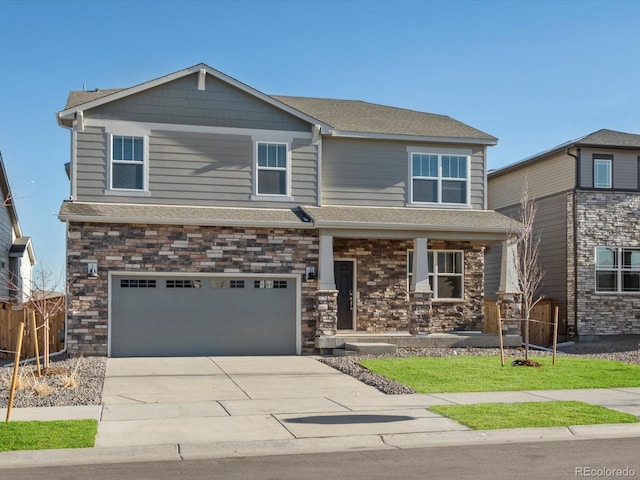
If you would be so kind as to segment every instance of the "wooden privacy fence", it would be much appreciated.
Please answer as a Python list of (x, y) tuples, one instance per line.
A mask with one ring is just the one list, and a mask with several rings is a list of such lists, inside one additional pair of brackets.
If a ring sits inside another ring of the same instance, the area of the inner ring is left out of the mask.
[[(534, 308), (531, 315), (529, 326), (529, 344), (544, 346), (553, 344), (553, 324), (552, 303), (552, 299), (542, 299)], [(496, 301), (484, 299), (484, 333), (498, 333), (498, 307)], [(525, 322), (522, 320), (521, 331), (524, 339)]]
[[(32, 316), (36, 314), (37, 326), (42, 325), (42, 321), (32, 308), (24, 307), (18, 307), (8, 303), (0, 302), (0, 351), (0, 359), (14, 358), (11, 353), (6, 353), (6, 351), (14, 351), (20, 323), (24, 321), (25, 325), (21, 358), (26, 358), (35, 356), (35, 344), (31, 321)], [(49, 345), (50, 353), (54, 353), (63, 350), (64, 346), (64, 332), (65, 312), (62, 311), (50, 318)], [(44, 329), (40, 328), (37, 332), (41, 353), (43, 350), (43, 341)]]

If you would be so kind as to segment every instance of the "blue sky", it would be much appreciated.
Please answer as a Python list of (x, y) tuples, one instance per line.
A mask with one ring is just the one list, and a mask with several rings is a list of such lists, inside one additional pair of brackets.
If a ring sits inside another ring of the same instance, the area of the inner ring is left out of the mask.
[(0, 0), (0, 144), (23, 230), (32, 236), (39, 263), (58, 276), (64, 267), (65, 228), (55, 215), (70, 191), (63, 165), (69, 161), (69, 133), (56, 124), (55, 113), (64, 107), (69, 90), (128, 87), (203, 62), (265, 93), (355, 99), (448, 115), (500, 138), (498, 146), (489, 149), (489, 167), (495, 169), (556, 145), (603, 128), (640, 134), (640, 31), (636, 25), (640, 14), (640, 2), (623, 0), (529, 1), (406, 1), (333, 1), (279, 0), (245, 1), (27, 0)]

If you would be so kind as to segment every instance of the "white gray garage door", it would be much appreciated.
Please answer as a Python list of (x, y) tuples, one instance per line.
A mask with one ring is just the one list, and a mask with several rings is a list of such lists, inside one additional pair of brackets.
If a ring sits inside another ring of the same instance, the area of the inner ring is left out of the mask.
[(296, 298), (297, 286), (295, 278), (257, 276), (253, 277), (167, 276), (114, 276), (112, 276), (110, 310), (110, 355), (114, 357), (135, 356), (261, 355), (296, 354)]

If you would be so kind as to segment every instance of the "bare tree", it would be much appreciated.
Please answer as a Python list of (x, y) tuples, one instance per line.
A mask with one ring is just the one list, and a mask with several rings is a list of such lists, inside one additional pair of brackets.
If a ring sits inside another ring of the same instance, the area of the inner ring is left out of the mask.
[(544, 274), (539, 265), (539, 254), (541, 235), (541, 231), (534, 232), (534, 223), (537, 210), (537, 204), (531, 193), (529, 182), (525, 176), (519, 211), (519, 220), (522, 224), (521, 230), (517, 236), (515, 252), (515, 268), (522, 305), (525, 327), (524, 337), (525, 351), (525, 360), (528, 360), (529, 346), (529, 326), (531, 314), (534, 308), (543, 297), (539, 294)]

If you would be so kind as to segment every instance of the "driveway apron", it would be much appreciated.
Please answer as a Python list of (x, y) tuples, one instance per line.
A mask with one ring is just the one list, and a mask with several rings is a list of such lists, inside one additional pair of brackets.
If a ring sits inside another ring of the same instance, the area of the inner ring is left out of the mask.
[[(291, 356), (268, 357), (190, 357), (168, 358), (108, 358), (103, 395), (103, 409), (95, 446), (101, 447), (295, 439), (301, 437), (324, 437), (331, 434), (331, 423), (336, 435), (369, 433), (376, 428), (364, 425), (378, 420), (384, 424), (383, 432), (405, 432), (413, 429), (410, 424), (415, 421), (415, 431), (424, 430), (424, 416), (396, 415), (385, 413), (385, 417), (363, 416), (361, 422), (353, 417), (361, 414), (347, 405), (358, 398), (362, 404), (376, 405), (386, 395), (309, 357)], [(338, 430), (339, 423), (344, 423), (345, 428)]]

